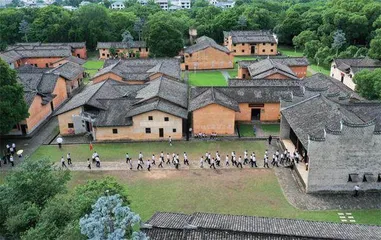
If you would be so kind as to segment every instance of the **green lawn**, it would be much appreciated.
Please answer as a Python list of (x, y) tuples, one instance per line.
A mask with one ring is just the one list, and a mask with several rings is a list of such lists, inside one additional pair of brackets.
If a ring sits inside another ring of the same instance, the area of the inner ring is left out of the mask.
[(234, 70), (227, 70), (227, 71), (229, 74), (231, 78), (236, 78), (238, 74), (238, 70), (236, 69), (232, 69)]
[(101, 60), (92, 60), (88, 61), (83, 65), (86, 70), (90, 69), (95, 70), (97, 70), (103, 67), (104, 62)]
[[(179, 212), (183, 213), (204, 212), (228, 214), (305, 219), (310, 220), (340, 222), (337, 212), (349, 212), (347, 211), (304, 211), (295, 208), (288, 203), (284, 196), (273, 171), (261, 169), (245, 169), (241, 170), (233, 169), (213, 171), (198, 169), (186, 171), (158, 170), (131, 173), (122, 171), (100, 172), (72, 172), (73, 177), (69, 185), (70, 187), (84, 183), (90, 179), (98, 179), (112, 175), (122, 184), (126, 186), (131, 202), (131, 209), (139, 214), (144, 221), (148, 219), (157, 211)], [(351, 211), (357, 223), (381, 225), (380, 210), (356, 210)]]
[(285, 55), (291, 57), (301, 57), (303, 56), (303, 52), (299, 50), (294, 51), (296, 50), (292, 47), (286, 46), (278, 46), (278, 51), (282, 53), (282, 55)]
[(330, 74), (330, 69), (328, 67), (320, 66), (319, 66), (315, 64), (311, 64), (310, 66), (309, 64), (309, 68), (310, 68), (315, 71), (318, 72), (319, 72), (325, 75), (329, 76)]
[(193, 86), (227, 86), (227, 83), (224, 77), (220, 71), (201, 71), (197, 72), (191, 71), (189, 73), (189, 84)]
[(262, 131), (266, 132), (264, 133), (275, 134), (279, 134), (280, 130), (280, 125), (278, 124), (262, 124), (261, 127)]
[(234, 63), (238, 61), (249, 60), (256, 60), (256, 57), (254, 56), (234, 56)]
[[(200, 141), (188, 142), (184, 141), (178, 142), (174, 141), (173, 146), (169, 146), (167, 142), (114, 143), (93, 144), (94, 149), (100, 156), (102, 161), (123, 161), (127, 151), (133, 159), (137, 159), (140, 150), (145, 156), (151, 156), (151, 154), (159, 155), (162, 150), (165, 153), (169, 152), (170, 154), (174, 152), (179, 154), (181, 157), (183, 152), (187, 152), (190, 160), (197, 160), (208, 151), (213, 154), (218, 150), (222, 154), (229, 154), (234, 151), (243, 153), (247, 148), (248, 151), (263, 152), (265, 151), (265, 141), (218, 141), (208, 142)], [(91, 158), (92, 152), (89, 148), (89, 144), (76, 144), (74, 145), (63, 145), (62, 149), (60, 149), (56, 146), (52, 145), (46, 145), (39, 147), (31, 157), (31, 159), (36, 159), (46, 157), (58, 162), (63, 155), (65, 157), (68, 152), (70, 152), (74, 162), (77, 161), (87, 161), (87, 158)]]
[(253, 125), (251, 124), (240, 124), (239, 127), (240, 136), (245, 137), (254, 137), (256, 136), (253, 130)]

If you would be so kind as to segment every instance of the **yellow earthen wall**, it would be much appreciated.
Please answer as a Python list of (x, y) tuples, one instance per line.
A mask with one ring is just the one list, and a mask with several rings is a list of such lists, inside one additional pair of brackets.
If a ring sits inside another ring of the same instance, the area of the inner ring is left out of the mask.
[(197, 69), (201, 70), (218, 69), (222, 69), (233, 68), (233, 61), (234, 55), (223, 52), (212, 47), (207, 48), (191, 54), (185, 53), (184, 56), (184, 63), (181, 64), (181, 70), (185, 70), (187, 65), (189, 70)]
[(58, 116), (58, 120), (60, 133), (61, 135), (65, 135), (69, 134), (68, 122), (69, 123), (73, 123), (72, 119), (72, 115), (78, 115), (82, 112), (82, 108), (80, 107), (77, 108), (59, 115)]
[(200, 133), (211, 134), (213, 131), (219, 135), (233, 135), (235, 131), (234, 132), (235, 120), (235, 111), (217, 104), (212, 104), (196, 110), (192, 112), (193, 118), (192, 117), (193, 125), (193, 133), (196, 134)]
[(38, 95), (36, 95), (28, 111), (30, 116), (26, 119), (26, 123), (28, 128), (28, 132), (32, 131), (34, 127), (35, 127), (44, 120), (52, 113), (50, 103), (46, 104), (47, 105), (42, 105), (42, 98)]
[[(110, 50), (106, 48), (104, 49), (99, 49), (99, 58), (102, 59), (106, 59), (111, 57), (107, 57), (107, 54), (111, 55), (109, 51)], [(126, 52), (127, 54), (130, 50), (134, 52), (134, 53), (139, 52), (139, 48), (132, 48), (128, 50), (129, 49), (117, 48), (119, 49), (115, 49), (117, 53), (122, 52)], [(140, 58), (148, 58), (149, 54), (149, 48), (147, 52), (146, 49), (147, 48), (141, 48), (140, 54)], [(104, 53), (104, 57), (103, 55)]]

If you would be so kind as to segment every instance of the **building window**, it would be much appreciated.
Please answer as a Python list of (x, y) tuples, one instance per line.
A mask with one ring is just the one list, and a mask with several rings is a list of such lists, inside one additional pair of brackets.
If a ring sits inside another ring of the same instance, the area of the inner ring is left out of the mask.
[(73, 123), (68, 123), (68, 128), (74, 128), (74, 127)]
[(381, 182), (381, 174), (378, 174), (378, 177), (377, 182)]
[(151, 132), (151, 128), (145, 128), (145, 130), (146, 134), (150, 134)]
[(153, 116), (148, 116), (148, 120), (151, 121), (153, 120)]
[(244, 46), (244, 43), (242, 43), (242, 46)]
[(266, 45), (266, 43), (263, 43), (263, 45)]
[(113, 134), (118, 134), (118, 129), (112, 129)]
[(242, 50), (242, 53), (244, 53), (244, 50)]
[(363, 177), (363, 182), (373, 182), (374, 178), (373, 179), (373, 174), (371, 173), (365, 173)]
[(141, 51), (141, 47), (139, 47), (139, 51)]
[(147, 53), (148, 52), (148, 48), (146, 48)]
[(105, 53), (102, 53), (102, 56), (105, 56)]
[(274, 46), (274, 43), (271, 43), (271, 46)]
[(236, 52), (236, 50), (233, 51)]
[(272, 49), (269, 51), (273, 52), (275, 50)]
[(169, 117), (164, 117), (164, 121), (168, 122), (169, 121)]
[(350, 174), (349, 173), (348, 182), (359, 182), (359, 178), (358, 174), (354, 173)]
[(192, 54), (189, 54), (190, 57), (192, 57)]
[(49, 66), (49, 64), (47, 63), (45, 65), (47, 69)]
[(265, 49), (263, 49), (262, 52), (265, 52)]
[(176, 133), (177, 129), (176, 131), (176, 128), (173, 128), (173, 133)]

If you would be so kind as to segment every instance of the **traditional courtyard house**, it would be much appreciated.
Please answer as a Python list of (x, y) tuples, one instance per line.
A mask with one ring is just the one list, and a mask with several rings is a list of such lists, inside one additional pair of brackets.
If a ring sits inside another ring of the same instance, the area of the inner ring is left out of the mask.
[(190, 93), (189, 112), (192, 112), (192, 127), (195, 134), (201, 133), (210, 134), (214, 132), (220, 135), (231, 135), (235, 134), (235, 130), (236, 122), (258, 121), (271, 122), (279, 121), (280, 113), (280, 97), (290, 97), (293, 95), (302, 95), (302, 90), (299, 81), (289, 80), (270, 80), (253, 80), (249, 81), (237, 80), (231, 80), (230, 86), (226, 87), (192, 87)]
[[(107, 59), (116, 57), (125, 58), (148, 58), (149, 54), (149, 49), (147, 46), (145, 41), (133, 41), (131, 44), (126, 42), (98, 42), (97, 44), (97, 48), (95, 49), (99, 50), (99, 58), (102, 59)], [(110, 52), (111, 47), (112, 48), (114, 49), (117, 56), (113, 56)]]
[(73, 56), (69, 56), (69, 57), (64, 58), (57, 61), (51, 64), (50, 63), (50, 67), (54, 68), (62, 65), (67, 62), (70, 62), (75, 63), (82, 66), (86, 63), (86, 60)]
[(24, 94), (25, 100), (29, 108), (29, 117), (15, 126), (9, 134), (14, 135), (26, 135), (31, 133), (52, 114), (53, 111), (64, 102), (67, 98), (65, 79), (54, 73), (46, 73), (46, 69), (39, 69), (29, 65), (28, 66), (24, 66), (18, 69), (17, 76), (18, 74), (18, 80), (24, 88)]
[(99, 71), (92, 79), (94, 84), (106, 80), (110, 78), (119, 81), (131, 84), (143, 84), (147, 82), (158, 78), (162, 76), (175, 80), (179, 80), (181, 77), (180, 60), (172, 58), (159, 58), (155, 59), (141, 59), (119, 60), (106, 60), (104, 64), (104, 68)]
[(268, 31), (258, 30), (260, 31), (234, 31), (224, 32), (224, 44), (235, 56), (244, 55), (277, 55), (277, 47), (278, 41), (276, 35)]
[(365, 69), (369, 70), (373, 70), (377, 68), (381, 68), (381, 61), (368, 58), (364, 58), (360, 59), (359, 58), (357, 58), (352, 59), (334, 59), (334, 60), (331, 65), (330, 76), (340, 81), (346, 85), (353, 90), (355, 90), (356, 85), (353, 81), (353, 78), (357, 72), (358, 72)]
[(76, 89), (80, 86), (82, 85), (82, 81), (84, 77), (85, 69), (80, 65), (70, 61), (67, 62), (52, 69), (46, 72), (48, 73), (52, 73), (61, 76), (59, 77), (65, 78), (67, 95), (71, 96)]
[(17, 44), (10, 46), (13, 47), (20, 47), (29, 48), (40, 47), (44, 47), (48, 49), (52, 49), (55, 47), (61, 48), (64, 47), (69, 47), (72, 54), (70, 55), (80, 58), (85, 59), (87, 58), (87, 54), (86, 43), (84, 42), (69, 42), (49, 43), (33, 42), (31, 43), (15, 43)]
[(199, 70), (222, 69), (233, 68), (233, 59), (234, 57), (227, 48), (219, 45), (212, 39), (208, 37), (204, 36), (197, 39), (195, 44), (185, 49), (183, 58), (184, 60), (181, 66), (181, 70)]
[(302, 78), (306, 77), (307, 73), (307, 68), (309, 64), (307, 58), (303, 57), (283, 57), (281, 58), (270, 58), (262, 60), (246, 60), (238, 62), (238, 78), (245, 79), (293, 79)]
[(291, 151), (298, 150), (308, 163), (308, 171), (304, 163), (298, 163), (296, 168), (307, 192), (334, 191), (352, 191), (355, 185), (359, 185), (364, 190), (381, 190), (381, 163), (379, 159), (381, 152), (381, 103), (365, 101), (349, 88), (339, 81), (321, 74), (316, 74), (302, 81), (306, 90), (303, 97), (294, 96), (292, 99), (282, 100), (281, 109), (281, 129), (280, 136), (284, 145)]
[(359, 239), (378, 239), (381, 233), (381, 226), (326, 222), (321, 222), (304, 220), (262, 217), (235, 215), (228, 215), (208, 213), (199, 213), (188, 214), (164, 212), (156, 212), (148, 221), (141, 225), (140, 229), (152, 240), (171, 239), (223, 239), (246, 240), (265, 239), (272, 240), (285, 240), (334, 239), (338, 240)]
[(113, 2), (110, 7), (110, 8), (116, 10), (121, 10), (125, 8), (125, 7), (124, 3), (120, 1), (115, 1), (117, 2)]
[(186, 128), (186, 120), (188, 116), (187, 108), (188, 104), (187, 94), (188, 88), (186, 84), (163, 77), (161, 77), (145, 84), (128, 84), (113, 80), (107, 80), (88, 87), (80, 93), (76, 95), (64, 106), (57, 112), (60, 132), (63, 135), (72, 134), (91, 133), (95, 141), (103, 141), (127, 139), (134, 140), (155, 140), (166, 139), (170, 136), (174, 139), (181, 139)]

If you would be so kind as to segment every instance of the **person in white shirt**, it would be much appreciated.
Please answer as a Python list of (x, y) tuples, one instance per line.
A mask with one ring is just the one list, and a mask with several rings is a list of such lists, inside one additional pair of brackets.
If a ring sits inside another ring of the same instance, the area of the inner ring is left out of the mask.
[(203, 168), (204, 161), (203, 156), (201, 156), (200, 161), (200, 168)]
[(61, 160), (61, 166), (67, 168), (66, 164), (65, 163), (64, 157), (62, 155)]
[(70, 153), (67, 153), (67, 157), (68, 165), (72, 165), (71, 157)]
[(216, 160), (216, 164), (219, 168), (220, 164), (221, 159), (219, 155), (217, 155)]
[(155, 160), (155, 156), (156, 155), (152, 154), (152, 165), (156, 165)]
[(233, 156), (232, 165), (233, 166), (237, 166), (236, 156)]
[(97, 155), (95, 159), (96, 163), (96, 167), (100, 168), (101, 167), (99, 155), (98, 157)]
[(14, 167), (14, 159), (12, 154), (9, 159), (10, 162), (12, 167)]
[(91, 169), (91, 163), (89, 157), (87, 160), (87, 165), (88, 169), (92, 170)]
[(172, 139), (170, 135), (169, 137), (169, 143), (171, 147), (172, 145)]
[(256, 160), (255, 152), (253, 152), (252, 155), (252, 161), (251, 166), (254, 167), (254, 166), (257, 167)]
[(164, 155), (163, 151), (161, 151), (160, 156), (160, 157), (164, 163)]
[(225, 162), (225, 166), (229, 166), (229, 155), (226, 155)]
[(151, 163), (149, 159), (147, 161), (147, 170), (150, 171), (151, 167)]
[(359, 192), (360, 188), (357, 184), (354, 188), (354, 197), (358, 197), (359, 196)]
[(242, 159), (240, 155), (238, 159), (238, 164), (236, 164), (237, 168), (240, 167), (242, 168)]
[(268, 161), (268, 159), (265, 155), (264, 160), (264, 167), (265, 167), (269, 168)]
[(166, 163), (166, 164), (170, 164), (170, 156), (168, 152), (166, 155), (167, 160)]
[[(161, 168), (159, 167), (163, 168), (164, 159), (164, 155), (163, 157), (160, 157), (158, 168)], [(162, 153), (161, 152), (161, 154), (162, 154)]]
[(244, 163), (242, 164), (246, 165), (248, 162), (248, 153), (246, 149), (244, 152)]
[(7, 153), (10, 153), (10, 145), (8, 144), (6, 145)]
[(12, 143), (12, 147), (16, 153), (16, 150), (17, 152), (16, 145), (15, 143)]
[(141, 169), (142, 171), (143, 168), (142, 163), (143, 161), (139, 158), (137, 161), (137, 170)]
[(215, 161), (214, 157), (213, 157), (210, 164), (210, 168), (216, 169), (215, 166)]
[(184, 152), (184, 165), (188, 165), (189, 167), (189, 163), (188, 158), (186, 152)]
[(126, 153), (126, 163), (129, 163), (131, 160), (128, 153)]
[(142, 161), (143, 160), (143, 156), (142, 152), (140, 152), (138, 158), (138, 159)]

